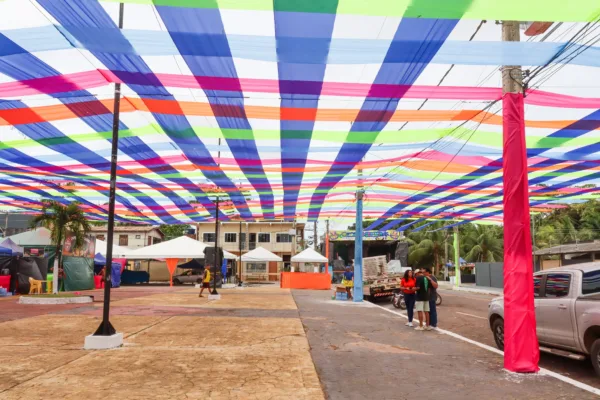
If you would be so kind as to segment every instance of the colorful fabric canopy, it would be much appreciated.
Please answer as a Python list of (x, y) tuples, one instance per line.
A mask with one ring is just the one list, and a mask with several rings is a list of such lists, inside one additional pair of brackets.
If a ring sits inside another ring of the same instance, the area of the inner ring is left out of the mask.
[[(502, 131), (500, 65), (523, 65), (530, 77), (525, 99), (531, 206), (535, 213), (597, 196), (600, 106), (597, 84), (600, 80), (600, 6), (597, 1), (579, 0), (566, 3), (553, 0), (507, 1), (335, 0), (303, 1), (281, 0), (125, 0), (123, 29), (118, 29), (119, 5), (116, 1), (78, 0), (2, 0), (0, 6), (0, 210), (36, 213), (45, 199), (80, 203), (91, 219), (106, 220), (108, 198), (114, 83), (123, 83), (122, 90), (116, 209), (118, 222), (185, 223), (213, 220), (217, 196), (221, 199), (220, 218), (254, 220), (285, 218), (344, 220), (354, 218), (354, 193), (359, 185), (366, 189), (364, 216), (375, 221), (368, 229), (405, 229), (417, 221), (436, 220), (502, 222)], [(501, 27), (491, 21), (504, 19), (558, 21), (546, 34), (516, 43), (501, 42)]]

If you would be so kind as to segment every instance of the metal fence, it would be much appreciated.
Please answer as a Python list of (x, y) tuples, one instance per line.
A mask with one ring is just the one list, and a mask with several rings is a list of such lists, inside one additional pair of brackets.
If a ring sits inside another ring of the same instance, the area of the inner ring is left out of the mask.
[(476, 278), (475, 282), (477, 286), (500, 288), (503, 288), (503, 263), (497, 262), (495, 263), (475, 263), (475, 274)]

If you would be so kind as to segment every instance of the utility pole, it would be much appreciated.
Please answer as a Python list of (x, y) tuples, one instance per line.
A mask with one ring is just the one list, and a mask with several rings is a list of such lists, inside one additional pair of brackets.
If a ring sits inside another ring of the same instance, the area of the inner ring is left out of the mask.
[(325, 256), (328, 260), (328, 265), (330, 260), (329, 255), (330, 257), (329, 240), (329, 219), (326, 220), (325, 240)]
[(315, 220), (314, 223), (314, 238), (313, 236), (314, 241), (313, 242), (315, 252), (317, 249), (318, 236), (317, 227), (317, 220)]
[(363, 302), (363, 224), (362, 218), (363, 210), (363, 200), (364, 192), (362, 182), (362, 168), (358, 169), (359, 181), (358, 189), (356, 193), (356, 207), (355, 238), (354, 281), (353, 298), (354, 302)]
[(291, 257), (294, 257), (295, 255), (297, 243), (297, 239), (296, 222), (296, 217), (294, 217), (293, 226), (292, 245), (291, 253)]
[(449, 234), (448, 230), (445, 230), (444, 247), (445, 245), (444, 258), (444, 265), (443, 269), (444, 271), (444, 279), (446, 280), (448, 276), (448, 259), (449, 261), (448, 254), (448, 238)]
[[(110, 180), (108, 210), (107, 243), (106, 258), (106, 265), (104, 277), (104, 289), (103, 312), (102, 322), (94, 334), (87, 337), (84, 346), (87, 349), (114, 347), (121, 347), (123, 340), (123, 335), (117, 332), (110, 322), (110, 298), (112, 281), (111, 280), (111, 274), (113, 255), (114, 227), (117, 165), (120, 115), (121, 83), (115, 83), (111, 149)], [(124, 20), (124, 4), (120, 2), (119, 9), (118, 29), (122, 29)], [(58, 286), (57, 266), (55, 267), (54, 274), (54, 285), (55, 291)], [(106, 337), (112, 337), (112, 339), (106, 339)]]
[(458, 226), (454, 226), (454, 244), (455, 252), (454, 256), (455, 272), (455, 279), (454, 283), (456, 287), (460, 286), (461, 282), (460, 263), (460, 245), (459, 230)]
[[(511, 372), (531, 373), (539, 371), (539, 345), (537, 340), (533, 288), (533, 271), (527, 167), (527, 156), (525, 140), (523, 76), (521, 66), (504, 66), (502, 70), (503, 104), (503, 166), (504, 254), (504, 367)], [(502, 21), (502, 41), (507, 42), (520, 42), (519, 21)]]
[(239, 241), (239, 262), (237, 263), (238, 273), (239, 274), (238, 285), (242, 286), (241, 285), (241, 269), (242, 263), (241, 259), (242, 255), (242, 221), (241, 216), (240, 214), (239, 234), (238, 243)]

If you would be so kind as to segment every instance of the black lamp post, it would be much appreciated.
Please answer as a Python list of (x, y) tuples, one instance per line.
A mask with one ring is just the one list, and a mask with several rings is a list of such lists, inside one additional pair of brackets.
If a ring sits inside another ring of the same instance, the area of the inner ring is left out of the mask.
[(216, 219), (215, 220), (215, 250), (214, 254), (213, 285), (213, 289), (211, 293), (213, 295), (218, 295), (216, 284), (217, 272), (217, 267), (219, 260), (219, 219), (219, 198), (218, 193), (215, 202), (216, 207), (215, 212)]
[[(104, 277), (104, 288), (103, 317), (102, 322), (94, 334), (94, 336), (113, 336), (116, 332), (109, 319), (110, 311), (111, 275), (112, 267), (115, 206), (116, 178), (119, 132), (120, 110), (120, 99), (121, 83), (115, 83), (113, 120), (110, 175), (109, 204), (108, 216), (107, 237), (106, 266)], [(119, 13), (119, 20), (118, 25), (119, 29), (123, 29), (124, 8), (124, 4), (120, 2)]]

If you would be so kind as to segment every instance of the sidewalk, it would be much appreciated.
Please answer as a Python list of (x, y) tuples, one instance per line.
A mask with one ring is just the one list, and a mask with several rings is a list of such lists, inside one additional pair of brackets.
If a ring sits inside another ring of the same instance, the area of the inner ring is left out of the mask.
[(494, 295), (499, 296), (503, 296), (503, 289), (499, 288), (477, 286), (473, 284), (462, 284), (457, 287), (448, 282), (441, 281), (437, 283), (439, 283), (441, 289), (450, 290), (454, 290), (473, 293)]
[(502, 356), (437, 332), (419, 332), (405, 326), (406, 320), (369, 303), (336, 302), (329, 299), (331, 293), (308, 291), (293, 291), (308, 338), (312, 357), (327, 397), (334, 400), (363, 399), (538, 399), (589, 399), (597, 397), (553, 378), (537, 375), (516, 375), (503, 371)]
[[(31, 308), (32, 315), (18, 318), (16, 312), (9, 312), (15, 319), (0, 323), (0, 398), (4, 400), (55, 399), (65, 400), (126, 399), (292, 399), (321, 400), (323, 394), (309, 351), (308, 343), (293, 299), (289, 291), (276, 288), (262, 288), (221, 290), (222, 300), (212, 301), (198, 297), (198, 289), (172, 289), (148, 287), (144, 290), (124, 287), (115, 291), (111, 320), (116, 329), (125, 335), (125, 347), (106, 351), (82, 351), (84, 336), (96, 330), (101, 318), (101, 303), (74, 308), (58, 306), (52, 313), (45, 309), (40, 316)], [(2, 307), (23, 309), (14, 302), (5, 302)]]

